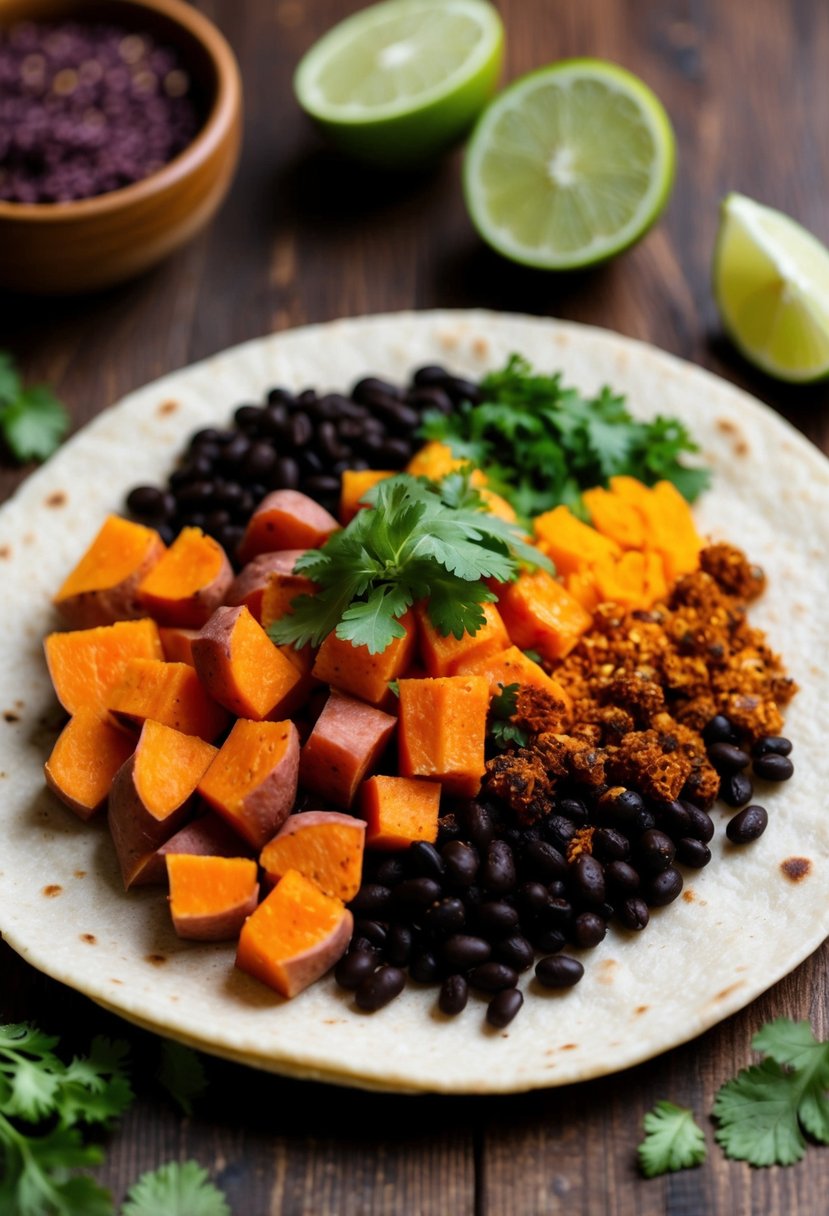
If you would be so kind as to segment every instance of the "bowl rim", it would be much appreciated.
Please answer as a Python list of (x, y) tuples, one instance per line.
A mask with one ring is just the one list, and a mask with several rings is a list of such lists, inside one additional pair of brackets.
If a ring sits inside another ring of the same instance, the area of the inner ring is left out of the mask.
[[(185, 148), (159, 169), (136, 182), (98, 195), (66, 202), (22, 203), (0, 200), (0, 219), (46, 223), (93, 218), (114, 212), (162, 192), (180, 182), (215, 152), (240, 114), (242, 94), (240, 72), (234, 52), (217, 26), (202, 13), (182, 0), (127, 0), (135, 10), (150, 10), (168, 18), (183, 28), (200, 42), (215, 66), (217, 80), (215, 96), (201, 129)], [(85, 5), (79, 0), (79, 11)]]

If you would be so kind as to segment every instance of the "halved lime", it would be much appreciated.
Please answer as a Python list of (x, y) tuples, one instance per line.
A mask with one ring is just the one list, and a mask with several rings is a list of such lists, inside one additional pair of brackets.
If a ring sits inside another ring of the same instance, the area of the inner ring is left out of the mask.
[(829, 375), (829, 250), (802, 226), (784, 214), (734, 192), (724, 199), (713, 264), (713, 288), (726, 330), (747, 359), (766, 373), (788, 382), (806, 382)]
[(629, 71), (607, 61), (583, 58), (562, 61), (520, 78), (488, 105), (475, 128), (465, 156), (464, 187), (469, 215), (483, 239), (504, 256), (537, 268), (563, 270), (593, 265), (621, 251), (640, 238), (663, 210), (672, 186), (675, 157), (674, 135), (665, 110), (651, 90)]
[(387, 0), (353, 14), (326, 33), (301, 60), (294, 78), (294, 89), (300, 105), (314, 118), (340, 150), (385, 167), (406, 167), (422, 163), (443, 151), (465, 135), (495, 90), (503, 60), (503, 27), (496, 9), (486, 0)]

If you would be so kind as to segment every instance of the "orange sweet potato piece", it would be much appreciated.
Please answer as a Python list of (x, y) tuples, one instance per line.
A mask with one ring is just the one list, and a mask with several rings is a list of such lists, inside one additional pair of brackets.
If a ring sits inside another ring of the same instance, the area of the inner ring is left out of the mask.
[(642, 549), (646, 540), (645, 520), (632, 501), (622, 495), (602, 487), (597, 487), (583, 492), (582, 498), (590, 514), (593, 527), (603, 535), (614, 541), (623, 549)]
[(192, 643), (199, 635), (199, 631), (182, 627), (160, 626), (159, 631), (164, 659), (169, 662), (182, 662), (194, 667), (192, 653)]
[(148, 614), (137, 598), (137, 590), (142, 580), (162, 557), (166, 547), (155, 530), (110, 514), (87, 551), (59, 589), (53, 601), (65, 620), (76, 629), (105, 625), (120, 620), (140, 618)]
[(366, 646), (355, 647), (350, 642), (339, 639), (333, 631), (327, 636), (319, 649), (313, 669), (313, 677), (338, 689), (375, 705), (388, 705), (390, 696), (389, 682), (396, 679), (408, 666), (413, 652), (416, 636), (415, 616), (409, 609), (399, 621), (405, 632), (403, 638), (395, 638), (382, 653), (372, 655)]
[(511, 646), (495, 654), (482, 656), (472, 655), (457, 674), (481, 675), (489, 681), (490, 696), (497, 695), (501, 688), (514, 684), (539, 688), (564, 703), (569, 712), (571, 704), (570, 697), (558, 682), (546, 673), (540, 665), (515, 646)]
[(426, 604), (416, 605), (419, 634), (419, 650), (422, 663), (429, 676), (437, 677), (457, 674), (462, 664), (473, 656), (483, 656), (503, 650), (511, 643), (505, 626), (497, 607), (490, 603), (481, 604), (487, 622), (473, 634), (466, 633), (458, 640), (454, 635), (442, 636), (429, 619)]
[(81, 819), (87, 820), (106, 802), (114, 776), (131, 754), (135, 745), (134, 737), (117, 727), (96, 710), (80, 709), (65, 726), (44, 766), (44, 773), (48, 785)]
[(327, 972), (344, 953), (353, 932), (353, 916), (340, 900), (327, 895), (297, 871), (289, 871), (243, 925), (237, 950), (236, 966), (288, 998), (296, 995)]
[(183, 939), (212, 941), (236, 939), (246, 919), (256, 908), (259, 891), (256, 861), (241, 858), (180, 854), (171, 854), (166, 859), (170, 886), (169, 905), (175, 931)]
[(565, 505), (561, 505), (536, 517), (532, 523), (537, 545), (554, 561), (558, 574), (563, 575), (580, 570), (600, 560), (619, 555), (621, 551), (618, 543), (581, 521)]
[(228, 713), (209, 696), (193, 668), (187, 664), (150, 659), (131, 659), (125, 665), (120, 683), (113, 688), (106, 699), (106, 706), (119, 720), (128, 725), (140, 725), (149, 718), (189, 735), (196, 735), (208, 741), (215, 739), (227, 726)]
[(262, 603), (265, 590), (271, 574), (275, 573), (287, 575), (292, 575), (296, 560), (307, 551), (303, 549), (292, 549), (260, 554), (247, 563), (231, 584), (224, 598), (224, 603), (231, 606), (247, 606), (254, 618), (262, 624)]
[[(469, 463), (466, 459), (455, 457), (450, 446), (439, 441), (429, 441), (416, 452), (406, 467), (406, 472), (412, 475), (438, 480), (447, 474)], [(472, 474), (471, 485), (478, 487), (486, 486), (486, 476), (481, 469), (475, 469)]]
[(488, 512), (509, 523), (515, 523), (517, 519), (517, 513), (510, 503), (505, 498), (484, 486), (479, 489), (481, 497), (484, 501)]
[(253, 848), (260, 849), (278, 831), (292, 810), (296, 797), (299, 763), (299, 737), (293, 722), (255, 722), (239, 719), (199, 784), (199, 793)]
[(405, 849), (415, 841), (435, 842), (438, 834), (438, 821), (441, 787), (439, 783), (412, 778), (377, 775), (368, 780), (361, 786), (361, 813), (367, 822), (366, 845), (371, 848), (392, 850)]
[(662, 556), (652, 549), (642, 552), (631, 550), (615, 561), (598, 563), (593, 567), (592, 574), (600, 600), (617, 603), (626, 607), (647, 609), (656, 601), (664, 598), (667, 593), (667, 587)]
[(146, 721), (143, 727), (135, 751), (119, 769), (113, 781), (109, 802), (108, 822), (126, 889), (134, 884), (143, 870), (147, 859), (181, 827), (189, 812), (198, 783), (217, 753), (217, 749), (200, 739), (180, 732), (155, 721)]
[(239, 562), (246, 563), (262, 553), (288, 549), (303, 549), (320, 547), (334, 531), (339, 530), (339, 523), (322, 506), (309, 497), (295, 490), (277, 490), (265, 496), (250, 519), (238, 550)]
[(336, 805), (350, 807), (360, 783), (368, 771), (376, 762), (394, 730), (396, 719), (391, 715), (333, 689), (302, 751), (300, 767), (300, 776), (303, 787), (318, 794)]
[(252, 855), (251, 848), (228, 823), (212, 810), (188, 822), (152, 853), (145, 854), (137, 863), (133, 871), (131, 886), (167, 883), (167, 856), (180, 853), (204, 856), (235, 857)]
[(181, 531), (163, 557), (140, 583), (137, 593), (146, 612), (162, 624), (198, 628), (205, 624), (215, 608), (223, 602), (225, 594), (233, 581), (233, 572), (226, 554), (218, 542), (197, 527), (187, 527)]
[(567, 655), (592, 623), (592, 617), (564, 587), (545, 571), (538, 570), (521, 574), (517, 580), (500, 588), (498, 605), (511, 640), (522, 649), (536, 649), (545, 657), (553, 661)]
[(399, 770), (402, 776), (427, 778), (441, 782), (447, 791), (459, 797), (472, 797), (478, 792), (485, 767), (484, 748), (487, 716), (490, 698), (489, 680), (482, 676), (469, 675), (418, 680), (400, 680)]
[(272, 571), (269, 577), (263, 593), (261, 608), (261, 624), (266, 631), (269, 626), (292, 611), (292, 602), (301, 595), (313, 595), (318, 589), (318, 585), (304, 575), (277, 571)]
[(193, 660), (199, 679), (212, 697), (239, 717), (256, 720), (278, 715), (293, 708), (293, 697), (302, 680), (300, 671), (271, 641), (245, 605), (238, 607), (225, 606), (217, 608), (192, 645)]
[(609, 479), (612, 492), (633, 505), (643, 518), (645, 529), (645, 546), (657, 550), (663, 557), (666, 575), (670, 584), (681, 575), (695, 570), (699, 563), (699, 554), (703, 543), (696, 529), (689, 504), (669, 481), (660, 481), (650, 489), (632, 477), (618, 476)]
[(363, 496), (379, 482), (395, 475), (394, 471), (369, 469), (361, 470), (348, 469), (343, 472), (341, 482), (341, 494), (339, 512), (340, 523), (345, 527), (356, 514), (358, 510), (368, 505), (360, 501)]
[(586, 611), (592, 613), (600, 602), (600, 597), (593, 574), (594, 567), (569, 574), (565, 577), (564, 582), (567, 590), (582, 606)]
[(290, 870), (295, 870), (312, 881), (325, 893), (346, 902), (355, 896), (361, 885), (363, 855), (366, 833), (366, 824), (352, 816), (337, 812), (309, 811), (290, 815), (276, 836), (265, 847), (260, 856), (260, 864), (271, 881), (276, 882)]
[(128, 661), (139, 658), (160, 660), (163, 654), (158, 628), (151, 619), (115, 623), (86, 630), (52, 633), (44, 641), (47, 666), (58, 700), (71, 715), (82, 709), (96, 709), (103, 712), (111, 691), (122, 681)]

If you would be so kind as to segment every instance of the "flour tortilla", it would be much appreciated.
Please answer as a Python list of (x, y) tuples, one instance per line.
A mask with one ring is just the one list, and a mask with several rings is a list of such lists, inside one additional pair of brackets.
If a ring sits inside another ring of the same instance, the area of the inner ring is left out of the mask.
[[(546, 320), (481, 312), (432, 312), (355, 319), (279, 334), (246, 344), (146, 386), (97, 418), (28, 481), (0, 513), (0, 927), (7, 942), (34, 966), (134, 1022), (199, 1048), (278, 1073), (376, 1089), (465, 1093), (507, 1092), (568, 1083), (619, 1070), (684, 1042), (745, 1005), (802, 961), (829, 933), (829, 819), (822, 803), (829, 784), (829, 751), (822, 736), (829, 681), (822, 659), (829, 631), (829, 461), (771, 411), (723, 381), (653, 349), (603, 331)], [(714, 486), (698, 505), (698, 523), (704, 534), (736, 541), (769, 573), (769, 590), (752, 612), (802, 688), (788, 712), (787, 731), (795, 741), (796, 774), (787, 785), (757, 791), (770, 813), (763, 838), (743, 850), (724, 845), (725, 810), (713, 812), (719, 827), (709, 868), (686, 874), (685, 897), (655, 915), (641, 936), (612, 930), (599, 948), (585, 953), (586, 972), (578, 987), (560, 996), (542, 991), (525, 975), (526, 1004), (512, 1026), (496, 1033), (484, 1027), (484, 1003), (474, 997), (463, 1015), (450, 1021), (435, 1011), (436, 990), (410, 987), (388, 1008), (372, 1017), (355, 1012), (350, 997), (328, 978), (289, 1003), (233, 968), (233, 946), (186, 943), (175, 938), (161, 889), (123, 892), (104, 824), (83, 825), (43, 787), (42, 768), (60, 721), (42, 657), (42, 636), (55, 626), (49, 599), (109, 512), (121, 509), (126, 488), (164, 477), (185, 437), (201, 426), (224, 423), (236, 403), (259, 399), (271, 385), (344, 389), (365, 373), (401, 380), (418, 364), (440, 362), (476, 378), (514, 351), (522, 352), (539, 370), (562, 369), (567, 381), (590, 393), (606, 383), (628, 394), (631, 410), (644, 417), (667, 412), (687, 421), (714, 470)]]

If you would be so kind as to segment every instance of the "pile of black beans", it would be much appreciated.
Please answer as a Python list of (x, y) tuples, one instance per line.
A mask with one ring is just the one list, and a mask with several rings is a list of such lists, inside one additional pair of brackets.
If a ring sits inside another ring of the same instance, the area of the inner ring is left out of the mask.
[(233, 426), (226, 429), (208, 428), (195, 433), (165, 487), (146, 485), (135, 487), (127, 496), (127, 508), (134, 519), (156, 528), (168, 544), (184, 526), (198, 526), (218, 541), (232, 560), (250, 515), (264, 496), (275, 489), (301, 490), (337, 516), (342, 474), (346, 469), (402, 469), (424, 441), (418, 436), (425, 411), (451, 412), (463, 400), (480, 401), (480, 387), (437, 366), (423, 366), (402, 387), (374, 377), (360, 379), (348, 395), (334, 392), (320, 394), (310, 388), (295, 394), (282, 387), (269, 390), (263, 403), (239, 405), (233, 416)]
[(742, 809), (727, 823), (726, 834), (733, 844), (744, 844), (756, 839), (764, 832), (768, 822), (768, 815), (764, 807), (751, 803), (754, 793), (754, 784), (747, 771), (750, 766), (753, 777), (766, 782), (777, 783), (787, 780), (793, 775), (794, 767), (790, 757), (792, 742), (784, 736), (765, 736), (748, 746), (741, 733), (725, 715), (719, 714), (710, 720), (703, 731), (703, 739), (707, 746), (708, 759), (720, 775), (719, 798), (729, 806)]
[[(518, 976), (533, 967), (538, 986), (566, 990), (583, 978), (584, 964), (566, 951), (594, 948), (603, 940), (612, 921), (631, 933), (646, 929), (652, 909), (672, 904), (684, 888), (680, 866), (698, 870), (709, 863), (715, 824), (708, 812), (686, 800), (647, 803), (636, 790), (617, 787), (588, 791), (576, 788), (556, 800), (553, 813), (532, 826), (518, 826), (497, 803), (475, 800), (461, 804), (441, 818), (437, 843), (417, 842), (401, 853), (367, 855), (362, 887), (350, 905), (356, 921), (352, 943), (334, 971), (338, 985), (353, 992), (357, 1007), (370, 1013), (381, 1009), (403, 991), (408, 976), (417, 983), (440, 985), (438, 1008), (448, 1016), (464, 1011), (472, 989), (488, 999), (486, 1019), (495, 1028), (507, 1027), (523, 1005)], [(792, 745), (780, 736), (758, 740), (742, 768), (753, 762), (755, 775), (769, 782), (791, 776), (791, 763), (781, 765)], [(747, 806), (729, 822), (726, 831), (731, 844), (747, 844), (763, 833), (768, 817), (762, 806)], [(724, 776), (743, 769), (728, 768), (720, 744), (737, 745), (724, 737), (724, 721), (732, 737), (738, 732), (720, 714), (706, 729), (710, 756)]]

